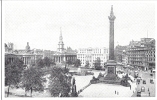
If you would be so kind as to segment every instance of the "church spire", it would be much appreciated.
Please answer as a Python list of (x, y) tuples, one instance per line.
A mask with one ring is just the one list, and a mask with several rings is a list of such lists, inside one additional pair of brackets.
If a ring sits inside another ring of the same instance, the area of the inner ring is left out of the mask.
[(63, 40), (61, 26), (60, 29), (60, 34), (58, 46), (59, 46), (58, 49), (59, 52), (63, 52), (64, 48), (64, 45)]
[(62, 41), (63, 40), (61, 27), (60, 28), (60, 41)]

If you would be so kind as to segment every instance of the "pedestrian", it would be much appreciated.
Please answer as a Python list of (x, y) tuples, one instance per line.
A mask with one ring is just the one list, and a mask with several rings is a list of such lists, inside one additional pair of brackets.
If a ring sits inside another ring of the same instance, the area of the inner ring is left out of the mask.
[(149, 91), (149, 95), (150, 97), (150, 93)]
[(119, 95), (119, 92), (117, 92), (117, 95)]
[(62, 97), (62, 95), (63, 94), (59, 93), (59, 97)]
[(134, 94), (134, 91), (133, 92)]
[(131, 89), (131, 84), (130, 86), (130, 91)]
[(148, 90), (149, 92), (149, 87)]
[(115, 93), (116, 95), (116, 90)]

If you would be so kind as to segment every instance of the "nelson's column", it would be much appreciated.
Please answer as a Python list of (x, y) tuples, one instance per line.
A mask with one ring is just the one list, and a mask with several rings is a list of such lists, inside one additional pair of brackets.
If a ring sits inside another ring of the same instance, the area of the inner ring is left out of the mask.
[(114, 60), (114, 21), (116, 17), (114, 15), (113, 10), (113, 6), (111, 6), (111, 9), (110, 16), (108, 16), (110, 24), (110, 26), (109, 31), (110, 29), (109, 33), (110, 31), (109, 36), (109, 60), (107, 62), (107, 74), (105, 78), (105, 79), (109, 80), (116, 79), (116, 62)]

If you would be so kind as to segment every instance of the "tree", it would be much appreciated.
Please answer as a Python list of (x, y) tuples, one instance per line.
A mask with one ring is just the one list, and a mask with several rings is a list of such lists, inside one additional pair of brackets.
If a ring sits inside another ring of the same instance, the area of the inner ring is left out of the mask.
[(89, 61), (87, 59), (85, 67), (88, 68), (89, 68)]
[(5, 85), (8, 86), (7, 98), (9, 95), (9, 90), (12, 85), (13, 87), (17, 86), (20, 81), (21, 75), (22, 75), (23, 67), (23, 61), (22, 60), (18, 58), (14, 58), (14, 61), (10, 63), (9, 64), (8, 59), (6, 59), (5, 66)]
[(131, 80), (129, 76), (128, 75), (127, 73), (126, 75), (122, 77), (121, 84), (121, 85), (126, 86), (130, 86), (129, 82), (127, 81), (130, 80)]
[(50, 59), (51, 63), (51, 65), (56, 65), (55, 60), (54, 59)]
[(49, 58), (47, 57), (44, 57), (43, 62), (45, 66), (50, 67), (51, 61), (53, 61)]
[(31, 60), (30, 65), (31, 66), (35, 66), (36, 64), (35, 65), (35, 60)]
[(67, 65), (68, 63), (68, 66), (72, 64), (72, 62), (69, 58), (66, 62)]
[(43, 83), (46, 81), (43, 77), (42, 79), (43, 75), (44, 74), (40, 71), (43, 71), (35, 67), (30, 66), (32, 67), (27, 68), (29, 69), (24, 70), (24, 72), (21, 81), (22, 79), (22, 87), (25, 88), (25, 94), (26, 96), (26, 91), (32, 90), (31, 91), (31, 97), (32, 95), (33, 90), (36, 91), (43, 91), (44, 89)]
[(59, 96), (60, 92), (62, 95), (62, 96), (67, 97), (69, 92), (70, 92), (70, 88), (71, 84), (69, 79), (68, 76), (67, 77), (64, 73), (64, 67), (63, 69), (59, 67), (53, 67), (51, 70), (51, 75), (49, 79), (50, 79), (50, 82), (49, 89), (52, 96), (55, 97)]
[(94, 65), (96, 70), (100, 70), (101, 68), (100, 64), (101, 66), (101, 61), (99, 57), (97, 57), (97, 61), (96, 59)]
[(75, 66), (77, 67), (81, 66), (81, 62), (80, 59), (76, 59), (76, 61), (74, 63)]
[(40, 57), (38, 60), (37, 58), (36, 65), (38, 68), (43, 68), (44, 66), (44, 62)]

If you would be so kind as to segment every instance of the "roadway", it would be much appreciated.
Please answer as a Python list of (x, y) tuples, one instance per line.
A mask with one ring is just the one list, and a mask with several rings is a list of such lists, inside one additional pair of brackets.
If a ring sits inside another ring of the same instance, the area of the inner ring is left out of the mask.
[[(145, 92), (142, 92), (143, 96), (142, 94), (142, 97), (148, 97), (149, 96), (149, 92), (150, 92), (150, 97), (155, 97), (155, 86), (156, 82), (155, 81), (155, 77), (154, 76), (156, 75), (150, 76), (150, 73), (152, 72), (148, 71), (138, 71), (139, 73), (139, 78), (140, 76), (142, 80), (141, 80), (139, 84), (137, 84), (137, 88), (136, 91), (133, 95), (133, 97), (136, 97), (137, 93), (136, 95), (137, 91), (137, 90), (141, 90), (141, 87), (144, 86), (145, 88)], [(129, 73), (130, 75), (134, 77), (134, 71), (136, 70), (130, 70), (124, 69), (119, 66), (117, 66), (117, 69), (122, 69), (125, 73)], [(153, 79), (154, 80), (154, 84), (150, 83), (150, 79)], [(146, 80), (146, 84), (143, 84), (143, 80)], [(148, 90), (149, 87), (149, 91)]]

